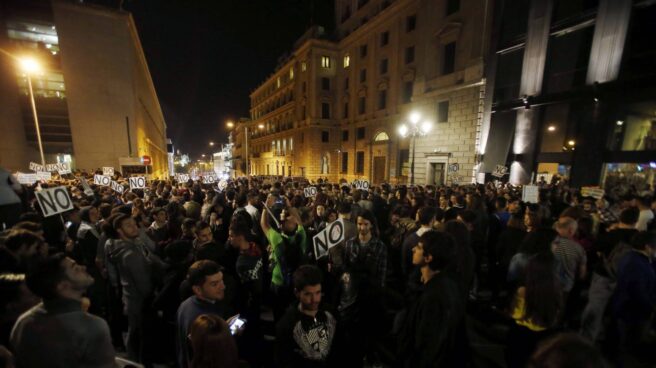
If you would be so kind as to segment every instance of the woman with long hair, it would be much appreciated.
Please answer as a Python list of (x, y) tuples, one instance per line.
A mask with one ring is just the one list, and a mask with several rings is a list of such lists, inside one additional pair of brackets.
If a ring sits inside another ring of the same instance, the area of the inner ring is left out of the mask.
[(190, 327), (189, 341), (190, 340), (192, 359), (191, 357), (190, 368), (231, 368), (238, 367), (238, 356), (236, 344), (230, 332), (230, 328), (226, 322), (218, 316), (210, 314), (206, 314), (198, 316)]
[(560, 313), (562, 309), (562, 294), (561, 287), (554, 271), (555, 258), (550, 251), (536, 253), (529, 259), (526, 269), (523, 286), (518, 288), (511, 306), (511, 316), (514, 321), (508, 335), (507, 357), (508, 367), (524, 367), (538, 343), (553, 333)]

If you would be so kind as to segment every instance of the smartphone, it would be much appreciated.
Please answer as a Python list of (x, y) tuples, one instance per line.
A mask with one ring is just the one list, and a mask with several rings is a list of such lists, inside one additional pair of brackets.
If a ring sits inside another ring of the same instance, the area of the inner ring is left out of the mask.
[(234, 335), (236, 334), (238, 330), (244, 326), (246, 322), (246, 320), (238, 317), (232, 320), (229, 326), (231, 334)]

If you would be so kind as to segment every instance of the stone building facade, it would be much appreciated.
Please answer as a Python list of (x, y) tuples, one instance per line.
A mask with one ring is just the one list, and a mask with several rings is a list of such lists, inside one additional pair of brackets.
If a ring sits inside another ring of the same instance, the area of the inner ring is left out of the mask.
[(428, 135), (415, 138), (414, 182), (418, 184), (444, 184), (454, 182), (470, 182), (474, 180), (483, 126), (483, 102), (485, 95), (484, 56), (487, 51), (490, 8), (472, 0), (398, 0), (394, 1), (374, 0), (368, 1), (336, 0), (336, 32), (330, 39), (314, 27), (297, 42), (290, 56), (250, 95), (252, 125), (261, 128), (250, 129), (251, 174), (303, 176), (312, 179), (327, 177), (331, 180), (364, 178), (376, 183), (388, 182), (407, 183), (410, 179), (412, 159), (412, 138), (402, 138), (398, 132), (399, 125), (407, 123), (410, 113), (419, 113), (423, 122), (431, 122), (432, 129)]
[[(104, 7), (62, 0), (7, 0), (0, 3), (0, 47), (15, 56), (31, 55), (43, 65), (44, 73), (32, 77), (46, 163), (71, 162), (73, 169), (92, 170), (106, 166), (112, 166), (127, 173), (147, 172), (156, 177), (168, 177), (168, 158), (166, 140), (166, 125), (133, 18), (130, 13)], [(0, 148), (0, 165), (13, 170), (27, 170), (30, 161), (41, 162), (26, 84), (26, 75), (19, 71), (14, 59), (3, 54), (0, 58), (0, 111), (7, 112), (0, 115), (0, 135), (10, 138)], [(150, 164), (144, 165), (144, 156), (150, 157)]]

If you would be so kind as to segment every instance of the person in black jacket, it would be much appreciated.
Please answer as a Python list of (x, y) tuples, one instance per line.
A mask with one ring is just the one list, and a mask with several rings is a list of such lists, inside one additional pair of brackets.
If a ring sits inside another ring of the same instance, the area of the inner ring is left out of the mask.
[(445, 272), (451, 259), (455, 257), (456, 245), (453, 237), (445, 233), (430, 231), (421, 236), (417, 245), (413, 250), (413, 264), (420, 266), (424, 288), (422, 294), (409, 310), (399, 338), (399, 357), (405, 367), (461, 367), (466, 366), (466, 353), (467, 345), (465, 323), (465, 307), (458, 284)]
[(302, 265), (293, 274), (294, 291), (299, 301), (298, 305), (292, 306), (285, 313), (277, 325), (277, 332), (275, 354), (276, 366), (281, 368), (292, 367), (298, 367), (309, 368), (334, 366), (330, 363), (335, 356), (333, 346), (333, 342), (336, 330), (336, 320), (331, 313), (321, 308), (322, 290), (320, 269), (312, 265)]

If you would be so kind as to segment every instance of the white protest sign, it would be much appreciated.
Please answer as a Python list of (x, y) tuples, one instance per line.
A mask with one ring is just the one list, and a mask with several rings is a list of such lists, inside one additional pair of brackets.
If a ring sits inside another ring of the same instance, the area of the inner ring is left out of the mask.
[(341, 218), (327, 225), (326, 229), (325, 229), (313, 237), (314, 252), (317, 259), (327, 255), (329, 249), (337, 245), (343, 241), (345, 237), (344, 220)]
[(485, 173), (477, 173), (476, 180), (478, 184), (485, 184)]
[(224, 191), (226, 189), (227, 185), (228, 184), (226, 180), (221, 180), (218, 185), (218, 189), (221, 191)]
[(59, 186), (59, 187), (44, 189), (34, 193), (37, 199), (44, 217), (48, 217), (54, 215), (73, 209), (73, 202), (65, 186)]
[(45, 171), (43, 172), (37, 172), (36, 175), (38, 180), (44, 181), (48, 181), (52, 179), (52, 174), (49, 172)]
[(80, 176), (80, 180), (82, 185), (84, 189), (84, 193), (88, 196), (93, 196), (94, 194), (93, 190), (91, 188), (85, 178), (81, 177)]
[(31, 185), (38, 181), (37, 174), (27, 173), (17, 173), (16, 178), (17, 180), (20, 184)]
[(188, 174), (176, 174), (178, 183), (179, 182), (185, 182), (189, 181), (190, 177)]
[(125, 189), (123, 185), (117, 182), (112, 180), (111, 183), (111, 189), (120, 194), (123, 194)]
[(522, 201), (526, 202), (527, 203), (538, 203), (539, 201), (539, 187), (535, 185), (526, 185), (523, 187), (522, 196)]
[(37, 172), (42, 171), (40, 172), (45, 171), (45, 167), (42, 165), (32, 162), (30, 162), (29, 167), (30, 170)]
[(60, 175), (71, 174), (71, 168), (69, 163), (60, 163), (58, 164), (57, 165), (57, 170)]
[(216, 182), (217, 180), (216, 175), (212, 174), (204, 174), (202, 178), (202, 182), (205, 184), (211, 184)]
[(312, 187), (308, 187), (304, 188), (304, 194), (306, 198), (309, 197), (313, 197), (317, 195), (317, 188), (313, 186)]
[(599, 187), (582, 187), (581, 190), (581, 195), (585, 197), (594, 197), (592, 198), (598, 199), (602, 198), (605, 194), (605, 190)]
[(50, 172), (57, 171), (57, 164), (46, 164), (45, 168), (45, 172), (46, 171)]
[(146, 177), (142, 176), (137, 176), (139, 177), (130, 177), (129, 180), (130, 189), (132, 190), (137, 189), (145, 189), (146, 187)]
[(102, 175), (94, 175), (94, 184), (104, 186), (110, 186), (111, 182), (111, 177)]
[(502, 177), (508, 173), (508, 169), (506, 166), (502, 165), (496, 165), (496, 167), (492, 174), (491, 175), (495, 177), (501, 178)]
[(114, 174), (114, 168), (112, 167), (104, 167), (102, 168), (103, 172), (103, 175), (108, 176), (113, 176)]
[(370, 185), (369, 182), (369, 181), (362, 179), (357, 179), (353, 181), (352, 185), (356, 187), (354, 188), (357, 190), (368, 190)]
[(459, 171), (459, 165), (458, 163), (454, 163), (449, 165), (448, 170), (450, 172), (455, 172)]

